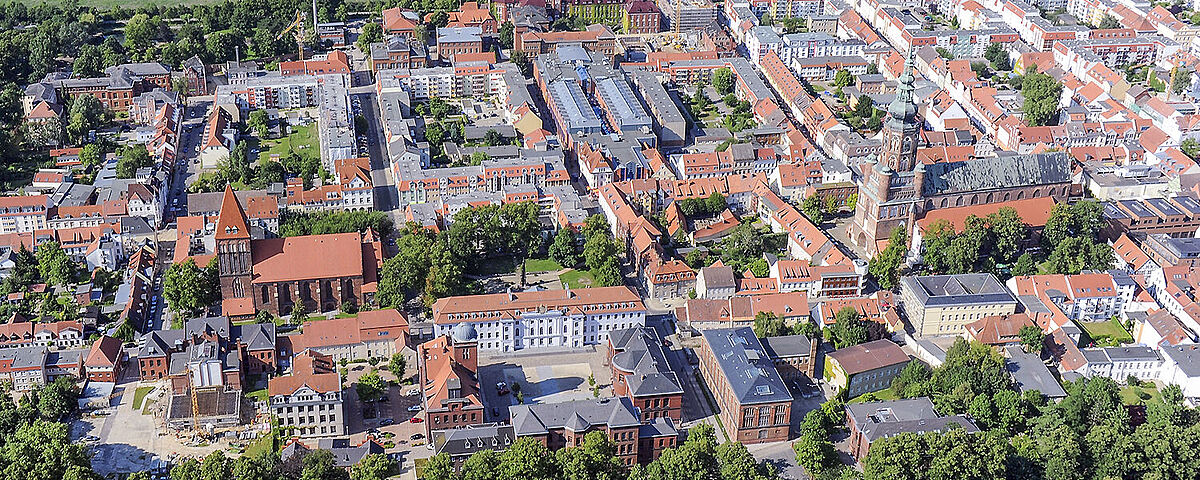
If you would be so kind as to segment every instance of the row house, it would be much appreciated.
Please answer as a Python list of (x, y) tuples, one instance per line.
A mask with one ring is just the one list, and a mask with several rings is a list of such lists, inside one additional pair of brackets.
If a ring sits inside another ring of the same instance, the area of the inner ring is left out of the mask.
[(50, 197), (45, 195), (28, 195), (24, 196), (6, 196), (0, 197), (0, 234), (23, 233), (29, 233), (47, 228), (47, 219)]
[(79, 350), (56, 352), (51, 352), (46, 347), (31, 346), (0, 350), (0, 381), (9, 382), (15, 392), (28, 392), (54, 381), (58, 377), (68, 375), (78, 379), (83, 376), (83, 351)]
[(24, 321), (11, 321), (5, 324), (0, 324), (0, 348), (26, 347), (31, 346), (46, 347), (56, 350), (80, 348), (84, 342), (84, 327), (79, 321), (61, 321), (48, 323)]

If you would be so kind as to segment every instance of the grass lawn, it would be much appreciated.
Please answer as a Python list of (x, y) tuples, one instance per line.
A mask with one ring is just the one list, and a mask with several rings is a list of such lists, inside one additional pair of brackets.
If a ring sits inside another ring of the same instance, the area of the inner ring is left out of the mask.
[(862, 403), (870, 401), (884, 401), (895, 400), (899, 398), (891, 388), (879, 391), (865, 394), (848, 401), (847, 403)]
[(550, 259), (527, 259), (525, 263), (526, 273), (534, 273), (554, 271), (558, 271), (563, 268), (556, 262)]
[(315, 121), (305, 126), (293, 126), (291, 134), (286, 137), (278, 139), (261, 140), (259, 157), (268, 160), (272, 154), (285, 155), (294, 150), (300, 155), (309, 156), (319, 156), (317, 125)]
[(269, 433), (260, 437), (246, 447), (244, 455), (253, 457), (262, 454), (270, 453), (274, 451), (274, 445), (275, 433)]
[(143, 387), (138, 387), (136, 388), (133, 400), (133, 409), (141, 409), (144, 399), (148, 393), (150, 393), (155, 387), (145, 386)]
[(580, 288), (588, 288), (595, 282), (590, 272), (583, 270), (571, 270), (559, 276), (560, 280), (566, 287), (575, 289)]
[(245, 397), (257, 401), (265, 401), (267, 397), (267, 389), (258, 389), (245, 394)]
[(1077, 322), (1097, 345), (1105, 346), (1106, 345), (1115, 346), (1121, 344), (1134, 342), (1132, 336), (1121, 326), (1117, 320), (1108, 320), (1110, 321), (1092, 322)]
[(1161, 395), (1153, 383), (1144, 383), (1140, 386), (1123, 386), (1120, 392), (1122, 402), (1129, 405), (1135, 405), (1145, 403), (1147, 404), (1160, 401)]

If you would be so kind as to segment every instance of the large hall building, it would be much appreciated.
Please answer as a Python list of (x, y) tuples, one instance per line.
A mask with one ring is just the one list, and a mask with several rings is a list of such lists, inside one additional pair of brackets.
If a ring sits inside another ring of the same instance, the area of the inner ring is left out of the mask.
[(853, 224), (850, 229), (852, 241), (873, 254), (882, 250), (893, 230), (904, 225), (911, 240), (915, 222), (923, 217), (925, 212), (938, 208), (963, 207), (1043, 197), (1065, 199), (1071, 192), (1071, 157), (1065, 152), (1026, 154), (1003, 153), (992, 157), (963, 161), (926, 163), (917, 159), (917, 150), (922, 121), (918, 117), (914, 98), (915, 82), (913, 58), (910, 54), (898, 82), (895, 98), (888, 108), (882, 132), (882, 150), (877, 158), (869, 158), (862, 166), (862, 180)]
[(382, 261), (381, 244), (373, 232), (315, 235), (278, 238), (252, 239), (246, 215), (231, 189), (227, 186), (214, 235), (224, 315), (235, 318), (254, 315), (257, 311), (265, 310), (277, 315), (289, 315), (297, 303), (301, 303), (307, 312), (331, 311), (346, 303), (366, 304), (374, 297)]

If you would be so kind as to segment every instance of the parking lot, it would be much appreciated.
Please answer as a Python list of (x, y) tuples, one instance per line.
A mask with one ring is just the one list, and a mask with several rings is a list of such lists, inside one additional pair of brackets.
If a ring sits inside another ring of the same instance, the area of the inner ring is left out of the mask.
[(496, 387), (497, 382), (505, 382), (510, 389), (517, 385), (525, 404), (554, 403), (595, 397), (588, 377), (593, 377), (600, 390), (600, 396), (611, 396), (611, 370), (605, 363), (606, 357), (602, 348), (594, 347), (586, 349), (574, 349), (558, 353), (548, 354), (545, 349), (530, 353), (491, 354), (481, 351), (479, 375), (486, 408), (485, 422), (508, 421), (508, 407), (517, 403), (517, 393), (499, 394)]

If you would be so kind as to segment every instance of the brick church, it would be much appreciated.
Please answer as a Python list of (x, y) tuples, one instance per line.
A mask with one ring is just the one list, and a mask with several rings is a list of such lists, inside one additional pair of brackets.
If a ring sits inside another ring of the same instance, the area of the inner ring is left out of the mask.
[(382, 262), (382, 246), (373, 232), (317, 235), (277, 238), (252, 239), (247, 217), (231, 188), (226, 186), (214, 237), (224, 315), (234, 318), (254, 315), (257, 311), (265, 310), (277, 315), (289, 315), (297, 302), (301, 302), (307, 312), (331, 311), (346, 303), (367, 304), (375, 294)]
[(999, 151), (996, 156), (965, 161), (925, 163), (917, 160), (917, 151), (922, 122), (918, 117), (914, 94), (913, 56), (909, 55), (902, 74), (898, 79), (895, 98), (888, 108), (882, 131), (882, 149), (878, 158), (869, 158), (862, 166), (859, 195), (853, 224), (850, 228), (851, 240), (873, 254), (882, 250), (892, 231), (903, 224), (912, 239), (915, 221), (924, 217), (925, 212), (938, 208), (966, 207), (1041, 197), (1050, 197), (1064, 201), (1071, 192), (1071, 158), (1064, 152), (1025, 154)]

